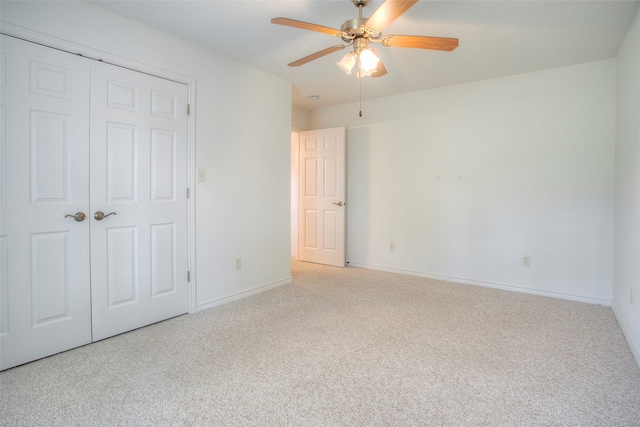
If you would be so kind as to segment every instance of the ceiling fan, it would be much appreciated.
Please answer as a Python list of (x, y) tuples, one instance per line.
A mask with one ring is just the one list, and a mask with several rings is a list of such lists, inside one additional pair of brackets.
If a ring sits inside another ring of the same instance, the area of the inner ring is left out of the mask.
[(402, 35), (382, 35), (383, 30), (415, 4), (419, 0), (387, 0), (367, 19), (362, 18), (362, 10), (367, 4), (369, 0), (351, 0), (359, 10), (359, 17), (348, 20), (342, 24), (340, 30), (328, 27), (281, 17), (271, 19), (271, 23), (324, 33), (341, 38), (346, 44), (333, 46), (287, 64), (292, 67), (296, 67), (353, 45), (353, 51), (345, 55), (337, 65), (349, 75), (357, 63), (356, 77), (362, 77), (366, 76), (377, 77), (385, 75), (387, 70), (374, 49), (369, 46), (373, 43), (379, 43), (383, 46), (413, 48), (446, 51), (453, 51), (458, 45), (458, 39), (437, 37)]

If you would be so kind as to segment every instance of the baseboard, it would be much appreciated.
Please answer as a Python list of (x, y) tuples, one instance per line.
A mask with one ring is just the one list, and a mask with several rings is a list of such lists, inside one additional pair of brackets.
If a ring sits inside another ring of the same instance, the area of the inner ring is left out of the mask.
[(456, 283), (473, 285), (491, 288), (549, 297), (593, 304), (607, 306), (611, 306), (611, 300), (567, 294), (545, 291), (521, 287), (514, 285), (494, 282), (475, 280), (425, 272), (385, 267), (349, 261), (349, 266), (389, 272), (428, 278)]
[(624, 320), (620, 315), (614, 303), (612, 306), (612, 310), (617, 321), (630, 349), (631, 349), (633, 355), (640, 369), (640, 343), (634, 341), (632, 334), (629, 331), (629, 329)]
[(217, 299), (201, 304), (196, 306), (196, 311), (200, 311), (225, 304), (237, 300), (261, 293), (278, 287), (284, 285), (292, 283), (292, 278), (288, 276), (288, 278), (278, 281), (257, 286), (248, 290)]

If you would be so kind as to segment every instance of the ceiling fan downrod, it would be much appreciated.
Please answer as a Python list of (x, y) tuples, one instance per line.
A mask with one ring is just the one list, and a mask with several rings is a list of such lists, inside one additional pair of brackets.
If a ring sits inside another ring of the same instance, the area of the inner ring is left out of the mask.
[(352, 1), (354, 4), (359, 10), (359, 18), (362, 18), (362, 8), (368, 4), (368, 0), (352, 0)]

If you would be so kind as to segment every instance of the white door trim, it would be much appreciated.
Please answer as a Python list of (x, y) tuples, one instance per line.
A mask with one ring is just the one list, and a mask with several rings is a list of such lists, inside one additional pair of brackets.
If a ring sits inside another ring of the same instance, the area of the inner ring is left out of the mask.
[(298, 248), (299, 246), (298, 227), (299, 195), (299, 140), (300, 132), (296, 131), (291, 131), (291, 212), (291, 254), (293, 259), (298, 260), (299, 256)]
[(79, 54), (90, 59), (100, 60), (107, 63), (184, 84), (188, 86), (188, 102), (191, 107), (190, 115), (188, 117), (188, 130), (187, 134), (188, 146), (188, 186), (191, 190), (188, 202), (188, 261), (190, 274), (189, 291), (189, 313), (196, 313), (196, 285), (195, 262), (195, 232), (194, 228), (195, 220), (195, 181), (194, 177), (195, 165), (195, 123), (196, 79), (185, 75), (158, 68), (129, 59), (97, 50), (49, 35), (14, 25), (0, 20), (0, 33), (52, 48), (68, 52), (72, 54)]

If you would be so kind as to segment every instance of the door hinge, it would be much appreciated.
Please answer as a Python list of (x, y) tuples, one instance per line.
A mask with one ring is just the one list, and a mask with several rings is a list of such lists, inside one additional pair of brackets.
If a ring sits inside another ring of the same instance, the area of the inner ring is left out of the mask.
[(190, 282), (190, 271), (188, 271), (187, 274), (187, 281)]
[(187, 104), (187, 114), (189, 117), (190, 113), (190, 104)]
[(190, 197), (190, 190), (189, 186), (186, 190), (186, 198), (189, 199)]

